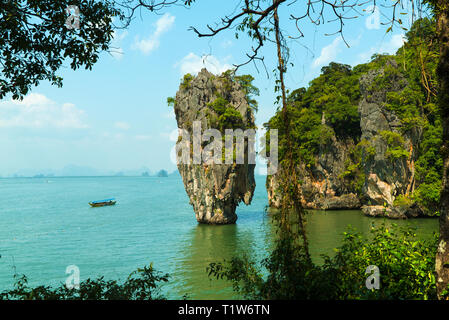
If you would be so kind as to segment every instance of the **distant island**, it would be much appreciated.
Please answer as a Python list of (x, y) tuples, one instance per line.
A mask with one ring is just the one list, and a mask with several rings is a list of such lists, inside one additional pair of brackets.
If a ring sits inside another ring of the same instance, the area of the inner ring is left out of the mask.
[(42, 174), (37, 174), (31, 177), (34, 178), (49, 178), (54, 177), (54, 174), (46, 174), (48, 175)]
[(99, 170), (95, 168), (86, 166), (69, 165), (61, 169), (40, 169), (42, 170), (25, 169), (19, 170), (15, 172), (7, 173), (2, 172), (0, 176), (4, 178), (44, 178), (67, 177), (168, 177), (174, 175), (179, 175), (179, 170), (170, 171), (166, 169), (154, 170), (156, 171), (151, 170), (147, 167), (142, 167), (139, 169), (126, 169), (114, 171), (110, 170)]
[(161, 170), (157, 173), (157, 177), (168, 177), (168, 172), (165, 170)]

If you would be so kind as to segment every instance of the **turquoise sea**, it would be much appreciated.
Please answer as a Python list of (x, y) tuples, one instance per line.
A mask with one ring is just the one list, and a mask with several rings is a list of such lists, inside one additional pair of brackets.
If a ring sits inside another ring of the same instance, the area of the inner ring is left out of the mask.
[[(81, 280), (103, 276), (107, 279), (124, 279), (134, 270), (152, 262), (155, 269), (171, 275), (170, 282), (161, 289), (170, 299), (180, 299), (186, 294), (193, 299), (219, 299), (236, 298), (228, 282), (207, 279), (206, 268), (209, 263), (223, 260), (245, 252), (263, 258), (272, 243), (272, 228), (270, 216), (264, 211), (267, 201), (264, 176), (256, 177), (257, 186), (251, 206), (240, 205), (237, 210), (238, 220), (235, 225), (220, 226), (198, 225), (179, 174), (167, 178), (147, 177), (98, 177), (20, 178), (0, 179), (0, 291), (13, 287), (13, 272), (27, 275), (30, 285), (57, 285), (66, 281), (66, 266), (73, 265), (79, 266)], [(367, 218), (359, 210), (349, 211), (313, 211), (307, 217), (307, 230), (314, 259), (319, 259), (320, 253), (331, 254), (334, 247), (339, 245), (342, 234), (349, 224), (358, 230), (367, 233), (372, 223), (382, 223), (381, 219)], [(399, 224), (410, 224), (418, 227), (420, 236), (430, 236), (438, 227), (437, 219), (416, 219), (405, 221), (393, 221)], [(96, 208), (90, 208), (87, 202), (114, 196), (118, 201), (116, 206)]]

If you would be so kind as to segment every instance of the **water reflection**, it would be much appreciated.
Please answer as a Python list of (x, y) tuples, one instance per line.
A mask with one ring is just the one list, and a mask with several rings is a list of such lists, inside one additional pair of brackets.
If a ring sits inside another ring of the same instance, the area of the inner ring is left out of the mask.
[[(306, 215), (306, 228), (311, 256), (314, 262), (319, 264), (323, 262), (322, 255), (334, 256), (334, 249), (342, 245), (343, 233), (351, 228), (369, 238), (371, 234), (370, 231), (373, 226), (380, 226), (383, 222), (388, 226), (395, 224), (399, 226), (409, 226), (417, 228), (417, 234), (418, 238), (431, 238), (433, 233), (438, 231), (438, 219), (420, 219), (396, 220), (381, 218), (374, 218), (365, 216), (360, 210), (331, 210), (327, 211), (321, 210), (309, 210)], [(272, 226), (267, 234), (267, 239), (272, 239), (276, 228)], [(270, 210), (270, 216), (278, 211)], [(274, 225), (272, 222), (268, 224)]]
[(230, 259), (235, 256), (243, 253), (254, 248), (254, 241), (252, 232), (243, 228), (239, 228), (239, 225), (228, 225), (218, 226), (197, 224), (190, 232), (180, 253), (183, 257), (176, 268), (177, 277), (183, 284), (177, 288), (178, 295), (182, 297), (187, 292), (189, 299), (226, 299), (234, 296), (231, 284), (223, 280), (210, 280), (206, 272), (207, 266), (212, 262), (217, 262)]

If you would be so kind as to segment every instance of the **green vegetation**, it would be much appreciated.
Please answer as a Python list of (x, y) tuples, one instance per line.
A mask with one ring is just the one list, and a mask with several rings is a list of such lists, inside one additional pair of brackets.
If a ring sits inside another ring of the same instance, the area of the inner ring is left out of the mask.
[[(360, 135), (359, 115), (357, 110), (360, 94), (358, 80), (360, 75), (359, 71), (352, 70), (350, 66), (336, 63), (332, 63), (328, 66), (322, 68), (322, 74), (317, 78), (311, 81), (308, 89), (300, 88), (290, 93), (288, 97), (288, 114), (292, 128), (291, 132), (295, 147), (294, 157), (299, 162), (303, 162), (310, 166), (315, 165), (315, 157), (318, 153), (321, 145), (325, 145), (333, 135), (342, 138), (352, 138), (357, 139)], [(267, 129), (274, 128), (279, 130), (279, 149), (281, 160), (285, 152), (287, 138), (284, 133), (283, 116), (279, 110), (274, 117), (264, 125)], [(321, 123), (324, 117), (325, 123)]]
[(171, 106), (174, 107), (176, 102), (176, 101), (174, 97), (167, 97), (167, 104), (170, 108)]
[[(225, 129), (242, 129), (244, 130), (255, 126), (250, 125), (251, 113), (257, 111), (258, 102), (254, 99), (254, 95), (259, 95), (259, 89), (252, 84), (254, 78), (250, 75), (246, 75), (238, 76), (234, 74), (232, 70), (228, 70), (217, 78), (222, 83), (222, 87), (219, 91), (217, 87), (215, 91), (216, 98), (207, 105), (213, 111), (208, 114), (212, 127), (216, 128), (224, 132)], [(246, 124), (242, 115), (229, 101), (230, 97), (229, 96), (235, 84), (238, 84), (239, 89), (243, 90), (249, 106), (247, 116), (248, 121)]]
[[(26, 0), (24, 1), (2, 1), (0, 9), (0, 99), (4, 98), (7, 94), (11, 94), (13, 99), (22, 99), (30, 90), (32, 86), (36, 86), (43, 80), (47, 80), (53, 85), (61, 87), (63, 78), (56, 73), (67, 61), (73, 70), (83, 67), (90, 70), (98, 60), (100, 51), (108, 51), (113, 38), (114, 28), (113, 19), (123, 20), (124, 16), (113, 1), (106, 0), (94, 1), (44, 0), (38, 1)], [(77, 5), (82, 15), (81, 22), (78, 27), (74, 26), (70, 28), (66, 26), (67, 15), (65, 9), (71, 5)]]
[(442, 128), (440, 120), (436, 120), (433, 124), (427, 124), (424, 129), (422, 140), (420, 146), (420, 155), (415, 164), (416, 175), (416, 179), (419, 184), (417, 188), (413, 194), (413, 198), (419, 203), (420, 203), (428, 215), (439, 215), (439, 208), (441, 183), (443, 167), (443, 160), (440, 151), (442, 144)]
[(182, 89), (188, 89), (190, 86), (191, 81), (194, 79), (194, 76), (189, 73), (188, 73), (184, 75), (180, 86), (181, 86)]
[[(249, 107), (247, 111), (247, 115), (248, 123), (250, 120), (250, 114), (253, 112), (257, 112), (258, 105), (254, 97), (255, 96), (259, 95), (259, 89), (253, 85), (254, 78), (250, 75), (243, 75), (239, 76), (234, 74), (233, 70), (228, 70), (218, 77), (212, 76), (211, 81), (217, 79), (221, 82), (222, 86), (221, 88), (212, 88), (216, 96), (215, 100), (209, 103), (208, 106), (211, 110), (207, 113), (211, 126), (224, 132), (225, 129), (242, 129), (253, 128), (254, 126), (244, 122), (242, 114), (229, 102), (230, 98), (230, 93), (233, 89), (233, 86), (238, 85), (237, 89), (243, 90)], [(189, 89), (194, 78), (192, 74), (186, 73), (181, 81), (180, 88), (184, 90)], [(167, 106), (175, 106), (176, 102), (176, 97), (167, 97)]]
[(435, 21), (431, 19), (421, 19), (415, 23), (406, 35), (408, 42), (398, 51), (396, 60), (405, 70), (408, 86), (400, 95), (390, 95), (387, 107), (392, 108), (400, 118), (405, 132), (413, 130), (422, 130), (422, 135), (418, 150), (418, 158), (415, 164), (416, 172), (415, 178), (417, 187), (410, 198), (420, 204), (428, 215), (439, 215), (438, 211), (443, 165), (443, 161), (440, 151), (442, 144), (442, 127), (439, 110), (437, 106), (437, 81), (436, 70), (439, 54), (439, 47), (434, 40), (435, 30)]
[(212, 125), (218, 129), (224, 132), (225, 129), (236, 129), (238, 128), (245, 129), (246, 126), (243, 119), (242, 115), (225, 99), (222, 96), (218, 95), (216, 99), (212, 102), (207, 105), (218, 115), (212, 119), (214, 119)]
[(258, 104), (254, 97), (259, 95), (260, 93), (259, 89), (252, 84), (254, 77), (250, 75), (239, 75), (241, 76), (235, 75), (234, 70), (228, 70), (224, 72), (218, 78), (221, 82), (223, 84), (223, 88), (225, 92), (230, 92), (234, 83), (238, 83), (240, 87), (244, 92), (248, 103), (250, 107), (254, 112), (258, 112)]
[(54, 288), (47, 286), (40, 286), (33, 288), (28, 286), (28, 280), (26, 276), (15, 275), (15, 285), (14, 289), (0, 293), (0, 300), (160, 300), (165, 298), (160, 292), (159, 283), (167, 282), (169, 278), (169, 274), (162, 274), (153, 269), (152, 264), (138, 269), (130, 274), (125, 282), (120, 283), (115, 280), (106, 280), (102, 277), (95, 279), (88, 279), (80, 283), (79, 289), (68, 289), (64, 283), (58, 287)]
[(399, 195), (395, 198), (394, 203), (395, 206), (404, 207), (408, 207), (412, 204), (412, 200), (409, 196), (405, 195)]
[[(442, 125), (436, 99), (437, 78), (436, 71), (439, 49), (434, 40), (435, 28), (435, 20), (425, 18), (418, 20), (406, 34), (407, 42), (393, 55), (375, 54), (369, 63), (358, 65), (352, 68), (347, 65), (332, 62), (321, 70), (321, 75), (309, 83), (309, 87), (296, 89), (289, 94), (287, 112), (291, 129), (291, 139), (294, 146), (294, 159), (312, 169), (316, 164), (318, 154), (326, 149), (326, 144), (334, 138), (341, 141), (351, 141), (355, 147), (350, 151), (350, 159), (346, 162), (344, 171), (340, 176), (344, 181), (347, 189), (360, 195), (364, 180), (363, 165), (377, 153), (371, 141), (361, 141), (360, 116), (357, 110), (361, 95), (359, 84), (360, 77), (371, 70), (375, 71), (375, 77), (366, 91), (368, 103), (380, 95), (387, 99), (384, 108), (393, 112), (399, 118), (400, 124), (397, 131), (381, 131), (373, 139), (383, 139), (388, 145), (385, 155), (391, 162), (408, 160), (412, 153), (415, 159), (415, 189), (409, 198), (412, 202), (417, 202), (427, 215), (436, 215), (438, 207), (443, 165), (440, 151), (442, 144)], [(279, 154), (281, 161), (284, 160), (287, 143), (282, 112), (278, 111), (264, 126), (268, 129), (275, 128), (279, 130)], [(412, 148), (406, 145), (404, 136), (416, 137)]]
[(238, 82), (243, 89), (245, 93), (247, 101), (250, 107), (255, 112), (259, 111), (258, 110), (258, 104), (256, 100), (255, 101), (254, 96), (259, 96), (260, 92), (258, 88), (253, 85), (252, 83), (254, 79), (255, 78), (250, 75), (243, 75), (241, 76), (234, 76), (234, 80)]
[(214, 101), (208, 104), (209, 107), (213, 109), (216, 113), (220, 115), (224, 113), (229, 106), (229, 102), (225, 99), (219, 95)]
[[(270, 256), (258, 264), (248, 256), (232, 258), (232, 260), (210, 264), (208, 269), (210, 277), (226, 279), (232, 282), (234, 290), (247, 299), (402, 299), (436, 299), (436, 292), (434, 272), (437, 243), (437, 235), (431, 240), (419, 240), (414, 230), (410, 228), (388, 227), (384, 224), (372, 228), (370, 237), (365, 237), (352, 230), (344, 233), (343, 244), (337, 249), (334, 257), (324, 256), (324, 264), (318, 265), (307, 259), (303, 248), (290, 239), (280, 239)], [(380, 271), (380, 290), (368, 290), (365, 283), (368, 276), (365, 272), (369, 265), (376, 265)]]
[(340, 176), (345, 182), (349, 189), (357, 194), (361, 194), (362, 190), (365, 180), (365, 175), (363, 171), (362, 163), (363, 155), (367, 157), (373, 156), (375, 153), (375, 151), (371, 144), (366, 140), (362, 139), (350, 152), (350, 156), (345, 165), (345, 170)]
[[(384, 224), (376, 228), (372, 228), (370, 239), (364, 238), (359, 234), (351, 232), (345, 233), (343, 245), (336, 252), (335, 257), (327, 259), (325, 267), (336, 270), (336, 274), (341, 276), (337, 279), (338, 286), (338, 297), (347, 299), (436, 299), (436, 292), (434, 272), (435, 266), (435, 258), (438, 238), (436, 233), (432, 240), (419, 240), (413, 228), (400, 228), (394, 225), (390, 228)], [(366, 277), (365, 272), (367, 265), (376, 265), (380, 271), (380, 290), (366, 291), (365, 282)]]
[(399, 133), (390, 131), (381, 131), (380, 133), (381, 137), (385, 140), (388, 146), (386, 153), (385, 152), (386, 157), (392, 161), (402, 158), (407, 158), (411, 155), (409, 153), (404, 147), (405, 142), (403, 138)]

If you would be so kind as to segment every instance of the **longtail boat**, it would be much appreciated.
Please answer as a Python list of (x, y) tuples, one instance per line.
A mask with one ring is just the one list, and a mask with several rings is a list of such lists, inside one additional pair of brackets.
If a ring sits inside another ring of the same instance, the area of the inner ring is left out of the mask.
[(111, 199), (106, 199), (97, 201), (89, 202), (89, 205), (92, 207), (99, 207), (115, 205), (116, 203), (115, 198), (109, 198)]

